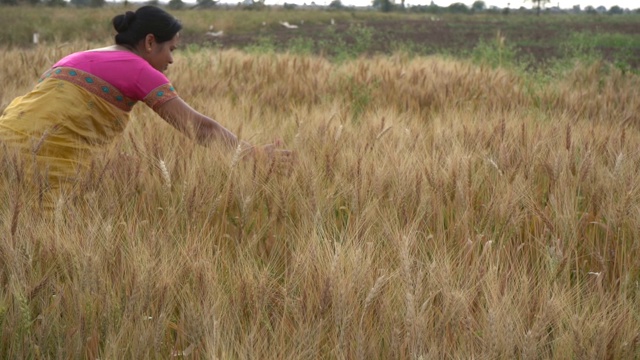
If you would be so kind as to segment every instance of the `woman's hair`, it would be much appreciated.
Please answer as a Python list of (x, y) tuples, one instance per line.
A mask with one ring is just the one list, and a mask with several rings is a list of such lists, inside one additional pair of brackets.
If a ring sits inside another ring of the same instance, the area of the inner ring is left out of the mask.
[(171, 15), (165, 11), (157, 7), (151, 6), (142, 6), (134, 12), (128, 11), (124, 14), (118, 15), (113, 18), (112, 22), (115, 29), (118, 33), (115, 37), (116, 44), (123, 45), (135, 46), (149, 34), (153, 34), (157, 42), (161, 43), (172, 39), (182, 28), (181, 23)]

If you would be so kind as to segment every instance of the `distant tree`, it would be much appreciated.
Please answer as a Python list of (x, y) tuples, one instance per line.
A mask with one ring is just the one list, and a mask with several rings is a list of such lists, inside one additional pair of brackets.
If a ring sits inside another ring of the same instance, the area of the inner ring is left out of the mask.
[(265, 9), (266, 7), (264, 0), (245, 0), (242, 5), (242, 10), (255, 10), (257, 11)]
[(372, 5), (373, 7), (378, 9), (382, 12), (390, 12), (393, 8), (393, 3), (389, 0), (373, 0)]
[(541, 9), (543, 5), (550, 2), (550, 0), (528, 0), (530, 1), (534, 4), (536, 5), (536, 15), (540, 16)]
[(588, 14), (597, 14), (597, 13), (596, 9), (592, 6), (589, 6), (585, 7), (585, 12)]
[(614, 15), (619, 14), (623, 14), (624, 12), (624, 11), (621, 7), (616, 5), (617, 6), (612, 6), (608, 11), (608, 13)]
[(170, 0), (168, 4), (168, 7), (171, 9), (175, 10), (184, 8), (185, 4), (182, 0)]
[(16, 5), (18, 4), (17, 0), (0, 0), (0, 5)]
[(105, 5), (106, 1), (104, 0), (70, 0), (71, 4), (77, 7), (101, 7)]
[(196, 7), (201, 8), (207, 8), (214, 7), (217, 3), (217, 1), (213, 0), (197, 0), (197, 2)]
[(431, 1), (430, 5), (415, 5), (408, 8), (408, 11), (416, 13), (421, 13), (440, 14), (445, 12), (446, 8), (441, 7), (437, 5), (432, 1)]
[(469, 13), (470, 11), (468, 7), (463, 3), (462, 3), (456, 2), (458, 3), (454, 3), (448, 6), (448, 11), (452, 13)]
[(486, 4), (484, 1), (480, 0), (476, 0), (472, 5), (471, 7), (472, 11), (477, 12), (481, 12), (485, 10), (486, 8)]
[(338, 10), (344, 8), (343, 4), (342, 4), (341, 0), (334, 0), (327, 6), (331, 9)]
[(47, 6), (54, 7), (63, 7), (67, 5), (67, 3), (63, 0), (46, 0), (45, 3)]

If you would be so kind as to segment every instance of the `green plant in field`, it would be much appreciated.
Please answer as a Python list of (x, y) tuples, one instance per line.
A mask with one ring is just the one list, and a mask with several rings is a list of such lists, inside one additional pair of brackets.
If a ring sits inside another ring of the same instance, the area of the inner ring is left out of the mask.
[(347, 81), (348, 86), (351, 111), (352, 118), (355, 123), (359, 122), (361, 116), (367, 109), (367, 108), (371, 103), (373, 99), (373, 93), (377, 86), (371, 86), (371, 84), (361, 83), (357, 81), (354, 77), (350, 77)]
[(572, 60), (578, 60), (586, 64), (590, 64), (603, 59), (603, 50), (608, 49), (610, 53), (610, 60), (616, 67), (624, 71), (631, 71), (629, 64), (633, 59), (635, 55), (632, 50), (640, 48), (640, 39), (636, 36), (627, 34), (609, 33), (574, 32), (561, 44), (565, 57)]
[(371, 47), (373, 43), (373, 38), (374, 32), (373, 28), (358, 24), (351, 24), (344, 33), (338, 32), (335, 27), (330, 27), (325, 31), (323, 39), (318, 42), (318, 47), (321, 53), (327, 54), (335, 60), (339, 62), (356, 57), (367, 52)]
[(261, 36), (252, 44), (244, 48), (246, 52), (252, 53), (267, 54), (275, 53), (277, 48), (275, 42), (272, 37), (265, 36)]
[(601, 59), (601, 55), (597, 52), (597, 43), (593, 34), (584, 32), (575, 32), (570, 34), (566, 41), (560, 45), (566, 59), (578, 60), (586, 64), (592, 63)]
[(424, 46), (415, 43), (410, 41), (402, 41), (398, 42), (394, 42), (391, 48), (393, 53), (403, 53), (411, 56), (416, 55), (423, 54), (427, 54), (432, 51), (428, 45)]
[(347, 44), (340, 34), (336, 31), (335, 27), (328, 27), (324, 34), (325, 36), (318, 43), (318, 47), (320, 52), (331, 57), (339, 62), (347, 59), (351, 57), (349, 48)]
[(474, 62), (489, 65), (493, 67), (512, 67), (516, 65), (516, 50), (514, 46), (506, 42), (506, 38), (498, 32), (493, 40), (489, 41), (481, 40), (474, 48), (471, 52), (471, 56)]
[(200, 51), (202, 50), (202, 46), (200, 44), (194, 43), (189, 43), (191, 44), (186, 44), (181, 50), (186, 54), (196, 54)]
[(313, 39), (302, 37), (297, 37), (290, 40), (287, 45), (287, 48), (291, 53), (301, 55), (311, 55), (314, 51), (314, 43)]
[(353, 56), (357, 56), (365, 53), (369, 50), (372, 45), (373, 36), (374, 32), (373, 28), (369, 27), (359, 24), (353, 24), (346, 30), (346, 35), (352, 37), (354, 43), (351, 47), (351, 52)]

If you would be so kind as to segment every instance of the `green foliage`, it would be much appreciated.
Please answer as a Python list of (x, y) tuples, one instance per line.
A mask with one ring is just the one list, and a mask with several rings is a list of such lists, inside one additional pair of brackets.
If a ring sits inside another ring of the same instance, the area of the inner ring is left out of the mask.
[(321, 53), (330, 57), (339, 62), (359, 56), (369, 51), (373, 43), (374, 30), (370, 27), (357, 23), (351, 25), (343, 32), (338, 32), (335, 27), (328, 27), (325, 31), (322, 38), (318, 42), (318, 48)]
[(409, 8), (409, 12), (420, 13), (440, 14), (445, 12), (446, 8), (441, 7), (432, 2), (430, 5), (424, 6), (426, 5), (421, 5), (413, 6)]
[(463, 3), (461, 3), (457, 2), (450, 5), (449, 5), (447, 9), (449, 13), (456, 14), (465, 14), (470, 12), (470, 9)]
[(585, 12), (588, 14), (592, 15), (596, 15), (597, 13), (597, 12), (593, 6), (588, 6), (585, 8)]
[(590, 62), (598, 57), (596, 53), (596, 46), (595, 37), (593, 34), (584, 32), (575, 32), (570, 34), (568, 38), (561, 44), (562, 50), (566, 57), (587, 60)]
[(209, 8), (214, 7), (217, 3), (217, 1), (213, 0), (197, 0), (197, 6), (200, 8)]
[(351, 53), (354, 57), (367, 52), (370, 48), (372, 46), (374, 30), (370, 27), (358, 24), (355, 24), (350, 26), (346, 32), (346, 35), (351, 37), (353, 40), (353, 45), (351, 48)]
[(350, 99), (350, 103), (352, 119), (353, 122), (358, 123), (362, 115), (367, 109), (373, 99), (372, 94), (377, 86), (370, 86), (370, 84), (364, 84), (357, 81), (351, 76), (347, 81), (348, 85), (347, 86)]
[(539, 16), (543, 5), (550, 2), (550, 0), (530, 0), (534, 5), (535, 3), (536, 13)]
[(382, 12), (389, 12), (393, 10), (394, 6), (391, 0), (373, 0), (372, 5), (374, 8), (378, 9)]
[(70, 0), (71, 4), (77, 7), (93, 7), (95, 8), (104, 6), (106, 2), (106, 0)]
[(636, 55), (633, 53), (632, 49), (640, 48), (640, 39), (635, 36), (626, 34), (610, 33), (575, 32), (570, 34), (566, 40), (560, 45), (563, 51), (564, 57), (575, 61), (579, 61), (586, 64), (590, 64), (603, 59), (602, 49), (608, 48), (615, 54), (613, 63), (617, 67), (625, 71), (630, 70), (629, 65), (634, 59)]
[(275, 53), (277, 48), (274, 40), (270, 37), (262, 36), (257, 39), (259, 40), (248, 46), (244, 50), (250, 53), (265, 54), (270, 54)]
[(184, 8), (185, 4), (182, 0), (170, 0), (168, 4), (168, 7), (173, 10), (178, 10)]
[(485, 10), (486, 10), (486, 4), (484, 1), (480, 0), (477, 0), (472, 4), (471, 9), (472, 11), (477, 12), (481, 12)]
[(328, 5), (329, 9), (338, 10), (343, 9), (344, 7), (344, 6), (341, 1), (342, 0), (334, 0)]
[(613, 6), (608, 10), (608, 14), (616, 15), (625, 13), (624, 12), (624, 11), (620, 6), (614, 5), (616, 6)]
[(314, 43), (313, 39), (301, 37), (297, 37), (290, 40), (287, 46), (289, 52), (295, 54), (304, 55), (308, 55), (313, 54), (314, 50)]
[(191, 55), (199, 53), (199, 52), (204, 50), (204, 49), (201, 45), (194, 43), (189, 43), (191, 44), (187, 44), (181, 48), (181, 53), (187, 55)]
[(323, 34), (323, 36), (318, 42), (318, 48), (321, 54), (326, 55), (332, 57), (337, 61), (341, 61), (345, 60), (350, 57), (349, 52), (349, 48), (339, 32), (338, 34), (335, 27), (332, 26), (327, 28)]
[(285, 2), (283, 6), (284, 9), (287, 10), (295, 10), (298, 6), (297, 4), (293, 3), (287, 3)]
[(511, 44), (507, 43), (505, 38), (499, 33), (498, 33), (495, 38), (490, 41), (482, 40), (475, 46), (471, 53), (471, 57), (475, 63), (484, 64), (493, 67), (512, 67), (516, 65), (516, 61), (517, 49)]
[(429, 54), (434, 51), (428, 46), (426, 46), (410, 41), (399, 41), (401, 42), (396, 42), (392, 45), (393, 53), (396, 54), (403, 54), (408, 56), (423, 55)]
[(261, 1), (256, 1), (254, 0), (250, 3), (252, 4), (242, 5), (242, 10), (258, 11), (262, 11), (267, 9), (267, 7), (264, 2), (263, 0)]
[(47, 6), (56, 7), (63, 7), (67, 5), (67, 3), (63, 0), (46, 0), (46, 2), (45, 2)]

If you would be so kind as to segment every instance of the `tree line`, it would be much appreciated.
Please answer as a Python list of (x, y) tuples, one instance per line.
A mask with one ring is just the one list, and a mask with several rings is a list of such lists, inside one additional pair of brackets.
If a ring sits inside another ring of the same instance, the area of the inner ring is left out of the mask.
[[(405, 7), (405, 0), (372, 0), (372, 7), (382, 12), (404, 11), (429, 13), (434, 14), (454, 13), (461, 14), (467, 14), (484, 12), (495, 13), (502, 13), (507, 14), (512, 9), (506, 8), (502, 9), (495, 7), (488, 7), (484, 0), (477, 0), (470, 6), (460, 2), (450, 4), (449, 6), (443, 7), (436, 5), (433, 1), (428, 5), (414, 5), (410, 7)], [(77, 7), (101, 7), (106, 5), (106, 0), (71, 0), (68, 2), (64, 0), (0, 0), (0, 5), (26, 5), (37, 6), (39, 5), (60, 7), (69, 5)], [(216, 6), (219, 0), (196, 0), (196, 4), (187, 4), (182, 0), (169, 0), (167, 7), (171, 9), (180, 9), (188, 7), (195, 8), (207, 8)], [(260, 9), (266, 7), (263, 0), (242, 1), (242, 6), (251, 9)], [(551, 0), (527, 0), (534, 5), (534, 10), (539, 15), (542, 10), (543, 5)], [(349, 8), (343, 5), (341, 0), (333, 0), (328, 6), (329, 9), (340, 10)], [(626, 11), (620, 7), (615, 5), (604, 12), (611, 15), (622, 14)], [(599, 12), (590, 5), (583, 10), (575, 7), (569, 11), (595, 14)], [(144, 4), (156, 5), (160, 5), (159, 0), (150, 0)], [(284, 7), (289, 9), (296, 8), (298, 5), (285, 3)], [(530, 11), (522, 6), (518, 11)], [(640, 9), (637, 9), (633, 11), (640, 14)], [(124, 0), (124, 5), (128, 5), (128, 0)]]

